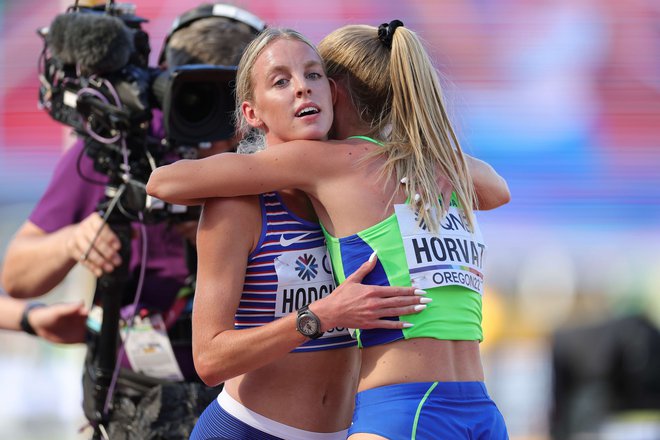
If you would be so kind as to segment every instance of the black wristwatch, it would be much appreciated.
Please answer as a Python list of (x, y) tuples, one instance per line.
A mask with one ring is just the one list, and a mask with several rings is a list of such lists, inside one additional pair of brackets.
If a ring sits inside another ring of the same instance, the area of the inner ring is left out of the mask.
[(20, 322), (20, 328), (25, 332), (32, 335), (36, 335), (36, 332), (32, 326), (29, 322), (28, 317), (30, 311), (36, 308), (44, 307), (46, 304), (38, 302), (29, 302), (26, 306), (22, 314)]
[(320, 320), (313, 312), (308, 309), (308, 305), (306, 305), (297, 310), (297, 319), (296, 321), (297, 331), (303, 335), (311, 339), (319, 339), (323, 334), (321, 330), (321, 324)]

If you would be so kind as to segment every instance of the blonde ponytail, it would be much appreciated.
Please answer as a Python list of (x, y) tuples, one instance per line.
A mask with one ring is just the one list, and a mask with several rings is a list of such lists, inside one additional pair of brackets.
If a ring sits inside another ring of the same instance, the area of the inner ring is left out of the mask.
[[(438, 230), (440, 220), (449, 208), (450, 200), (443, 200), (438, 188), (438, 175), (446, 177), (456, 195), (458, 204), (464, 211), (471, 229), (474, 224), (473, 210), (477, 200), (471, 177), (459, 142), (447, 114), (438, 75), (425, 49), (415, 33), (400, 26), (393, 35), (389, 71), (391, 82), (391, 132), (389, 141), (384, 144), (387, 159), (384, 172), (407, 178), (407, 194), (414, 200), (417, 193), (420, 208), (420, 219), (434, 231)], [(433, 212), (441, 215), (432, 217)]]
[(345, 86), (362, 121), (371, 128), (369, 133), (359, 133), (377, 138), (385, 144), (377, 154), (385, 154), (386, 160), (382, 171), (384, 176), (396, 175), (398, 179), (405, 178), (407, 197), (420, 207), (420, 220), (433, 231), (438, 231), (440, 221), (449, 208), (449, 196), (440, 194), (439, 182), (446, 178), (455, 193), (459, 206), (464, 210), (470, 227), (474, 226), (473, 210), (477, 200), (471, 177), (458, 140), (446, 111), (438, 74), (421, 42), (415, 33), (394, 21), (383, 42), (383, 33), (373, 26), (349, 25), (336, 30), (323, 39), (317, 47), (326, 64), (328, 75)]

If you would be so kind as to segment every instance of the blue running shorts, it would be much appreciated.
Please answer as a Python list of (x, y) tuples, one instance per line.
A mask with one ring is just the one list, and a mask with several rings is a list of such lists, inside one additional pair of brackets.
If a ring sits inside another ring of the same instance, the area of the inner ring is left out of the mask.
[(464, 439), (477, 440), (508, 440), (508, 435), (504, 419), (495, 404), (489, 396), (483, 382), (421, 382), (398, 384), (380, 387), (363, 391), (357, 394), (352, 426), (349, 429), (349, 435), (357, 433), (369, 433), (379, 435), (392, 440), (459, 440)]
[(250, 410), (234, 399), (224, 389), (215, 401), (210, 403), (200, 417), (191, 434), (190, 440), (346, 440), (346, 430), (333, 433), (321, 433), (311, 432), (291, 427), (260, 415)]

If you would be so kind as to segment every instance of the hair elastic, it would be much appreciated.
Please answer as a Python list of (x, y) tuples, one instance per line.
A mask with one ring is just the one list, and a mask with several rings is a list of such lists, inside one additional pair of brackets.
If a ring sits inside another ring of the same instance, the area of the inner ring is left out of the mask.
[(404, 26), (403, 22), (399, 20), (394, 20), (389, 23), (385, 23), (381, 24), (378, 28), (378, 38), (386, 48), (391, 49), (393, 37), (394, 33), (399, 26)]

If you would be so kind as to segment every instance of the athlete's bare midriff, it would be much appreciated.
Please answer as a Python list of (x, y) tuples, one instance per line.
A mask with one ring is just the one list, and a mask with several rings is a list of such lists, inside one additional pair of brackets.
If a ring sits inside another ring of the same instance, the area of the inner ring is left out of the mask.
[(366, 348), (362, 350), (362, 363), (358, 391), (400, 383), (445, 381), (449, 382), (464, 381), (484, 381), (484, 375), (480, 357), (478, 341), (459, 341), (439, 340), (431, 338), (415, 338), (417, 339), (401, 340), (386, 344)]
[(359, 350), (355, 347), (340, 349), (328, 350), (311, 353), (290, 353), (283, 358), (262, 368), (229, 380), (225, 384), (225, 388), (232, 397), (251, 410), (273, 420), (300, 429), (317, 432), (336, 432), (348, 428), (352, 417), (354, 398), (359, 371)]

